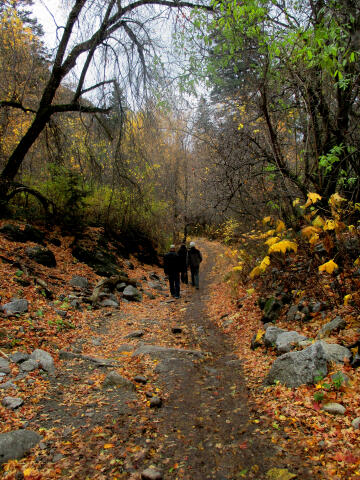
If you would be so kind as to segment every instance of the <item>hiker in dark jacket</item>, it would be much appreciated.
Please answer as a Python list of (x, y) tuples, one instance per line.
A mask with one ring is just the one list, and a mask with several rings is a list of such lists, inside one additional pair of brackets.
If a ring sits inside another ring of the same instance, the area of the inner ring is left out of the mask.
[(170, 250), (164, 257), (164, 273), (168, 276), (170, 288), (171, 295), (175, 298), (180, 298), (180, 272), (181, 268), (180, 263), (180, 258), (177, 254), (175, 250), (175, 245), (171, 245)]
[(185, 243), (182, 243), (177, 253), (179, 257), (181, 270), (180, 269), (181, 279), (182, 283), (187, 284), (188, 284), (188, 251), (186, 247)]
[(199, 267), (202, 260), (202, 256), (199, 250), (195, 248), (195, 244), (194, 242), (190, 242), (190, 248), (188, 254), (188, 263), (190, 267), (191, 273), (192, 285), (196, 287), (196, 289), (199, 289)]

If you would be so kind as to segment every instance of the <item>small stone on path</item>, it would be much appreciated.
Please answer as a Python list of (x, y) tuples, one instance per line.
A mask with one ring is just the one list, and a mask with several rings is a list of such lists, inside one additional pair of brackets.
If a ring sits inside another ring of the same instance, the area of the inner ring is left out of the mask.
[(141, 473), (141, 480), (161, 480), (164, 478), (163, 477), (162, 473), (158, 470), (152, 467), (148, 468)]
[(154, 396), (150, 398), (150, 407), (153, 408), (160, 408), (162, 405), (162, 399), (160, 397)]
[(141, 375), (138, 375), (134, 377), (134, 381), (138, 383), (145, 384), (148, 382), (148, 379), (145, 377)]
[(104, 380), (103, 385), (104, 387), (109, 386), (116, 386), (125, 387), (128, 389), (134, 389), (134, 387), (133, 383), (124, 377), (119, 374), (119, 373), (115, 371), (110, 371)]
[(360, 429), (360, 417), (355, 418), (352, 422), (352, 425), (354, 429)]
[(141, 331), (136, 331), (132, 332), (125, 336), (125, 338), (139, 338), (143, 336), (144, 334), (144, 332), (140, 330)]
[(0, 464), (6, 463), (9, 459), (19, 459), (23, 457), (28, 451), (40, 442), (41, 436), (35, 432), (30, 430), (18, 430), (14, 431), (0, 434)]
[(39, 366), (39, 362), (33, 359), (28, 359), (20, 364), (20, 370), (24, 372), (30, 372), (36, 370)]
[(0, 358), (0, 372), (5, 374), (9, 374), (11, 371), (9, 363), (6, 359)]

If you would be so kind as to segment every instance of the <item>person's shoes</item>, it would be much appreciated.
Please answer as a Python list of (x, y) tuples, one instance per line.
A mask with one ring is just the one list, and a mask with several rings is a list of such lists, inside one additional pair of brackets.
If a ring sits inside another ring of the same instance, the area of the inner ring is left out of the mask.
[(179, 299), (181, 297), (179, 296), (174, 296), (175, 299)]
[(199, 287), (197, 285), (196, 289), (199, 290)]

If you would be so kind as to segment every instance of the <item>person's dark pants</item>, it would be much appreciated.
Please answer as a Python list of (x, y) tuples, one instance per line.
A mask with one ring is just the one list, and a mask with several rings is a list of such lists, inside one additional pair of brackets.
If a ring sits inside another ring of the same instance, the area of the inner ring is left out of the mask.
[(190, 267), (191, 271), (191, 275), (192, 285), (196, 287), (198, 290), (199, 286), (199, 267)]
[(174, 297), (179, 297), (180, 295), (180, 274), (179, 272), (177, 273), (173, 273), (168, 275), (170, 288), (171, 295)]
[(187, 284), (188, 284), (188, 274), (187, 269), (182, 271), (181, 272), (181, 279), (182, 283)]

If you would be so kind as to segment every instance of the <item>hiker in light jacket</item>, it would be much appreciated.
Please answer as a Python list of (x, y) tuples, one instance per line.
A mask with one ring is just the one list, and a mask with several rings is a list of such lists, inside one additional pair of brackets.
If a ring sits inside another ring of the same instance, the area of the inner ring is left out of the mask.
[(199, 267), (202, 260), (202, 256), (199, 250), (195, 248), (195, 244), (194, 242), (190, 242), (190, 248), (188, 254), (188, 262), (190, 267), (191, 275), (192, 285), (196, 287), (196, 289), (199, 289)]

